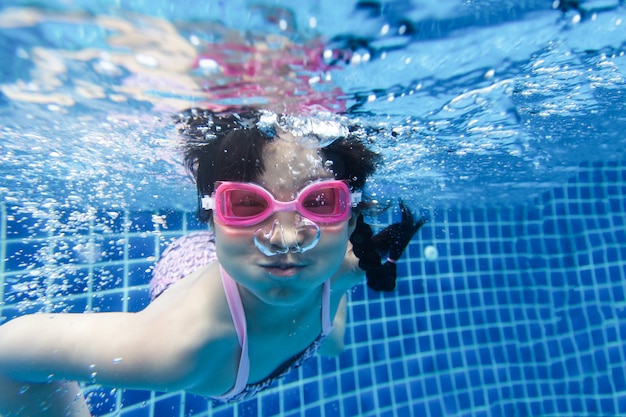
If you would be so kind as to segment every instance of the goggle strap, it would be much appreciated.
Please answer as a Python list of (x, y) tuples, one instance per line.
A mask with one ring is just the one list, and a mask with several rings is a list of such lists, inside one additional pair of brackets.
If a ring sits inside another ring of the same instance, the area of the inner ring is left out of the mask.
[(214, 198), (210, 196), (206, 195), (201, 198), (201, 205), (204, 210), (214, 210), (215, 208), (215, 198)]

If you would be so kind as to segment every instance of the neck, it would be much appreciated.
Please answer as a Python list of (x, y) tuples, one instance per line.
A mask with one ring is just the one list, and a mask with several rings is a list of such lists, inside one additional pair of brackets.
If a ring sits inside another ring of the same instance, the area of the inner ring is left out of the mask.
[(300, 301), (293, 304), (270, 304), (266, 302), (244, 286), (237, 285), (236, 282), (221, 267), (220, 269), (225, 278), (230, 280), (236, 284), (246, 315), (249, 330), (258, 329), (272, 329), (275, 333), (277, 326), (288, 328), (296, 327), (303, 323), (305, 318), (313, 312), (315, 312), (315, 317), (320, 317), (320, 312), (322, 296), (322, 286)]

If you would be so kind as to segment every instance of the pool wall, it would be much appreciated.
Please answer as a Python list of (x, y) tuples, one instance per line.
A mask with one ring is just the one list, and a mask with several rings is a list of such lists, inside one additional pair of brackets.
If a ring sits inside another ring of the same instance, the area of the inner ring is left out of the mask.
[[(429, 223), (421, 230), (398, 265), (400, 278), (396, 294), (380, 295), (358, 285), (351, 294), (346, 350), (339, 358), (315, 358), (261, 396), (237, 405), (213, 406), (203, 398), (186, 394), (115, 390), (94, 386), (86, 386), (95, 415), (146, 416), (307, 416), (534, 416), (625, 415), (626, 409), (625, 345), (626, 319), (626, 163), (583, 164), (568, 183), (550, 190), (531, 203), (511, 207), (449, 208), (431, 211)], [(151, 267), (169, 240), (201, 227), (188, 212), (92, 212), (72, 234), (66, 226), (75, 223), (77, 212), (58, 210), (46, 216), (41, 210), (29, 212), (2, 204), (0, 224), (0, 296), (4, 301), (1, 314), (4, 319), (33, 311), (138, 311), (148, 303), (147, 285)], [(104, 227), (98, 220), (109, 217)]]

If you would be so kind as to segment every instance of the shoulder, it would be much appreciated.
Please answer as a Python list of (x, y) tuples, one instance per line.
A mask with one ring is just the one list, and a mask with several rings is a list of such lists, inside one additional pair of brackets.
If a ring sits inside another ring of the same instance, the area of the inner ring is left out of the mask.
[[(229, 386), (222, 391), (222, 386), (234, 381), (237, 369), (239, 344), (219, 275), (219, 271), (216, 265), (209, 265), (172, 286), (143, 311), (139, 314), (146, 333), (142, 340), (150, 341), (145, 347), (149, 356), (162, 358), (161, 362), (155, 365), (161, 367), (159, 372), (165, 377), (170, 376), (174, 386), (196, 392), (200, 386), (203, 395), (219, 395), (228, 390)], [(214, 378), (215, 375), (232, 375), (232, 381), (227, 378)]]
[(173, 346), (184, 342), (190, 345), (196, 345), (200, 346), (214, 339), (219, 340), (232, 334), (234, 330), (230, 313), (219, 275), (219, 268), (217, 264), (212, 264), (198, 270), (187, 277), (177, 282), (170, 287), (146, 308), (138, 314), (147, 329), (152, 329), (162, 338), (173, 338), (167, 342)]

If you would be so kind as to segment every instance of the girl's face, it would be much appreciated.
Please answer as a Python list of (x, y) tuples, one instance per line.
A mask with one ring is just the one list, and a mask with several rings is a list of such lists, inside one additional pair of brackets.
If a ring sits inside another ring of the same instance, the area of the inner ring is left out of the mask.
[[(295, 212), (277, 212), (259, 224), (249, 226), (237, 227), (221, 224), (213, 215), (217, 255), (220, 263), (227, 273), (247, 291), (263, 302), (274, 305), (294, 305), (303, 300), (337, 272), (346, 254), (349, 237), (354, 229), (354, 222), (350, 220), (331, 224), (318, 224), (321, 232), (319, 242), (310, 250), (300, 253), (288, 253), (271, 256), (264, 255), (254, 244), (254, 233), (261, 228), (269, 232), (273, 223), (278, 220), (284, 229), (282, 234), (287, 245), (293, 244), (293, 225), (299, 215)], [(300, 146), (291, 136), (283, 135), (278, 140), (267, 144), (264, 150), (264, 160), (265, 172), (255, 182), (271, 192), (275, 199), (281, 201), (292, 201), (301, 189), (311, 182), (323, 179), (333, 179), (332, 174), (323, 167), (322, 160), (316, 149)], [(270, 239), (278, 239), (280, 231), (276, 230)]]

